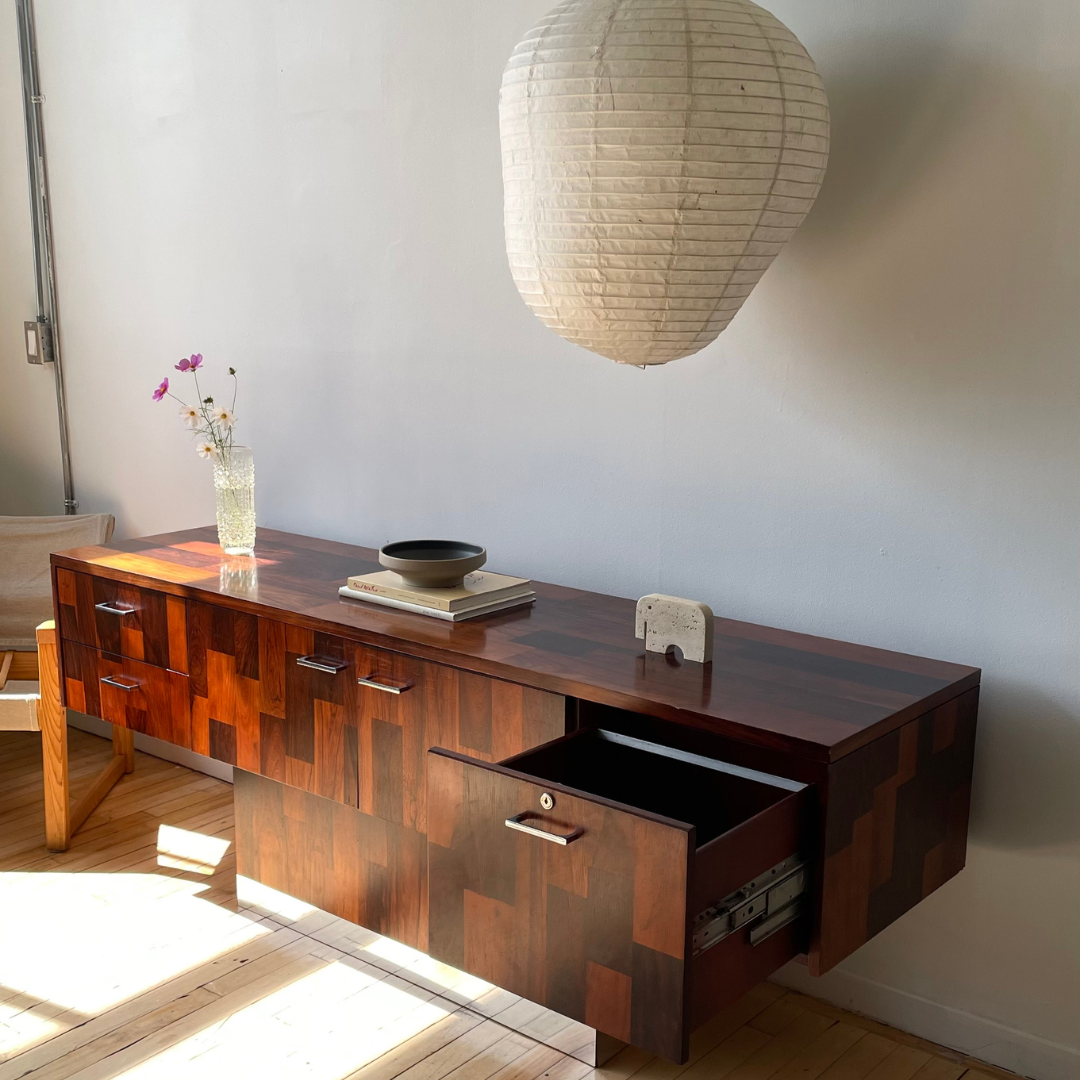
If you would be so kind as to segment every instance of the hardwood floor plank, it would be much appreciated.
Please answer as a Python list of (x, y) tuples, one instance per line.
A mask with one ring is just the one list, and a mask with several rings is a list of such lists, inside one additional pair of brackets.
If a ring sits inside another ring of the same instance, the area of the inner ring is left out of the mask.
[(993, 1080), (1015, 1080), (1015, 1075), (967, 1056), (960, 1052), (935, 1044), (916, 1036), (867, 1017), (850, 1013), (827, 1002), (790, 991), (807, 1009), (838, 1020), (845, 1020), (894, 1043), (909, 1046), (926, 1051), (930, 1055), (960, 1064), (969, 1069), (983, 1070)]
[(485, 1020), (466, 1031), (449, 1043), (397, 1075), (405, 1080), (440, 1080), (451, 1075), (462, 1066), (495, 1044), (506, 1035), (506, 1029), (493, 1021)]
[(820, 1080), (861, 1080), (888, 1056), (900, 1044), (873, 1033), (864, 1033), (861, 1038), (822, 1073)]
[(158, 1008), (144, 1013), (130, 1022), (120, 1026), (100, 1037), (64, 1054), (33, 1072), (34, 1080), (56, 1080), (88, 1067), (123, 1050), (160, 1029), (169, 1025), (215, 1000), (215, 996), (199, 986), (189, 993), (172, 999)]
[[(628, 1046), (598, 1070), (567, 1055), (591, 1035), (585, 1028), (352, 924), (284, 897), (278, 910), (237, 898), (230, 785), (138, 752), (135, 773), (124, 777), (88, 819), (67, 853), (45, 851), (40, 738), (36, 733), (0, 737), (0, 911), (49, 901), (53, 889), (91, 873), (97, 903), (111, 904), (109, 880), (124, 883), (116, 898), (151, 913), (157, 905), (209, 902), (228, 911), (202, 959), (94, 1013), (79, 1012), (64, 995), (48, 1001), (5, 983), (5, 956), (0, 949), (0, 1014), (24, 1042), (0, 1066), (0, 1080), (109, 1080), (136, 1066), (152, 1075), (209, 1073), (240, 1055), (268, 1053), (279, 1044), (310, 1072), (352, 1080), (804, 1080), (1003, 1080), (1007, 1073), (773, 984), (763, 983), (692, 1034), (689, 1061), (680, 1067)], [(165, 824), (228, 844), (215, 867), (185, 861), (184, 851), (159, 852), (159, 828)], [(109, 741), (70, 729), (71, 772), (75, 793), (95, 776), (112, 753)], [(42, 960), (61, 971), (76, 958), (59, 955)], [(169, 948), (168, 924), (155, 931)]]
[(900, 1045), (866, 1076), (866, 1080), (911, 1080), (915, 1075), (930, 1059), (930, 1054), (915, 1047)]
[(543, 1048), (525, 1036), (504, 1030), (501, 1038), (453, 1070), (443, 1075), (445, 1080), (488, 1080), (502, 1072), (512, 1063), (517, 1064), (530, 1051)]
[(773, 1075), (773, 1080), (815, 1080), (832, 1065), (863, 1036), (862, 1030), (846, 1022), (838, 1022), (823, 1033), (785, 1066)]
[(776, 1001), (748, 1022), (750, 1026), (773, 1036), (777, 1035), (793, 1023), (796, 1019), (807, 1011), (806, 1006), (794, 995), (788, 994)]
[(276, 989), (293, 982), (321, 966), (321, 962), (307, 953), (295, 958), (262, 978), (243, 985), (225, 997), (215, 998), (208, 1004), (139, 1039), (120, 1050), (86, 1067), (58, 1073), (55, 1080), (109, 1080), (123, 1072), (145, 1062), (190, 1036), (226, 1020), (237, 1012)]
[[(774, 1036), (730, 1074), (733, 1080), (767, 1080), (771, 1077), (835, 1023), (829, 1018), (807, 1011), (799, 1015), (778, 1034)], [(763, 1035), (754, 1028), (748, 1026), (747, 1030)]]
[(344, 1080), (393, 1080), (411, 1067), (449, 1044), (484, 1021), (481, 1017), (461, 1009), (438, 1021), (419, 1035), (406, 1040), (368, 1064), (350, 1073)]
[[(697, 1062), (680, 1074), (683, 1080), (719, 1080), (735, 1073), (737, 1069), (743, 1068), (769, 1044), (769, 1035), (745, 1024), (737, 1030)], [(767, 1077), (768, 1073), (753, 1074)]]
[(913, 1080), (961, 1080), (959, 1079), (969, 1072), (963, 1064), (938, 1057), (932, 1056), (915, 1075)]
[[(242, 944), (205, 963), (197, 966), (87, 1021), (78, 1027), (0, 1066), (0, 1080), (15, 1080), (54, 1061), (168, 1003), (189, 994), (213, 981), (222, 987), (229, 987), (228, 977), (242, 970), (246, 974), (251, 965), (260, 958), (290, 945), (302, 936), (286, 928), (277, 928)], [(233, 935), (238, 936), (245, 931), (238, 925)]]
[(686, 1064), (680, 1066), (655, 1057), (633, 1073), (634, 1080), (673, 1080), (684, 1073), (735, 1032), (785, 994), (785, 990), (770, 983), (762, 983), (752, 989), (740, 999), (722, 1011), (691, 1035), (690, 1043), (690, 1057)]

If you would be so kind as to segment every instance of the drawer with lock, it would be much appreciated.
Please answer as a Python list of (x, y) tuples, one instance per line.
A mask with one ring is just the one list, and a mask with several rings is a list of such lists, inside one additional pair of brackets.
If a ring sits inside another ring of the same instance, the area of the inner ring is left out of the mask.
[(965, 863), (981, 672), (971, 667), (727, 619), (715, 619), (713, 653), (702, 665), (644, 651), (635, 637), (635, 602), (537, 582), (535, 604), (454, 624), (339, 597), (340, 582), (378, 567), (376, 551), (260, 528), (257, 557), (238, 563), (222, 556), (212, 527), (52, 555), (65, 704), (234, 764), (238, 871), (435, 956), (604, 1033), (605, 1054), (617, 1039), (684, 1061), (691, 1030), (803, 951), (811, 977), (826, 973), (961, 871)]
[(813, 789), (798, 782), (605, 730), (589, 727), (494, 765), (437, 748), (428, 752), (428, 823), (429, 953), (437, 958), (614, 1037), (677, 1061), (686, 1060), (690, 1031), (806, 948), (816, 798)]

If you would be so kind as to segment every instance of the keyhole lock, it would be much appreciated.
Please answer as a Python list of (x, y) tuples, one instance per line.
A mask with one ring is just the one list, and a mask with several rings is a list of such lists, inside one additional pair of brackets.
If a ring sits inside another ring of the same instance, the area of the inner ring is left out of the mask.
[(550, 810), (554, 807), (555, 803), (553, 796), (545, 791), (540, 798), (540, 805), (545, 810)]

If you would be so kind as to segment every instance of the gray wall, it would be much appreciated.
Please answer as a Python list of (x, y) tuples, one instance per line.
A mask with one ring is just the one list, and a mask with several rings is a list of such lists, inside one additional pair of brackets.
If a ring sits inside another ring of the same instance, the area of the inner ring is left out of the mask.
[[(1080, 688), (1078, 684), (1078, 285), (1077, 52), (1080, 30), (1076, 0), (774, 0), (772, 7), (817, 57), (834, 107), (834, 154), (818, 206), (727, 332), (701, 354), (652, 371), (622, 368), (564, 343), (536, 322), (516, 295), (502, 250), (497, 85), (513, 43), (551, 0), (319, 0), (315, 2), (38, 0), (77, 483), (84, 508), (115, 512), (123, 534), (159, 531), (212, 520), (211, 482), (169, 405), (152, 405), (149, 392), (184, 352), (203, 351), (212, 379), (231, 363), (241, 371), (240, 433), (256, 447), (261, 523), (370, 544), (422, 533), (482, 540), (496, 569), (632, 596), (656, 590), (701, 598), (723, 614), (983, 666), (985, 672), (969, 869), (810, 990), (1043, 1079), (1077, 1076), (1080, 997)], [(58, 505), (46, 378), (21, 366), (15, 324), (29, 315), (22, 160), (4, 153), (1, 348), (3, 456), (16, 470), (0, 490), (14, 508)], [(0, 52), (4, 149), (20, 148), (10, 13)]]

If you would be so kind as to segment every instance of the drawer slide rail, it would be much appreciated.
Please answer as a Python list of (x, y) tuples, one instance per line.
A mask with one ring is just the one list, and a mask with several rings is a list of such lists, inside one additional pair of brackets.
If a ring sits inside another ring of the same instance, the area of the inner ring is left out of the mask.
[(806, 864), (796, 856), (790, 856), (763, 874), (750, 881), (715, 905), (704, 910), (694, 920), (692, 943), (695, 957), (744, 926), (748, 927), (751, 945), (756, 945), (801, 915), (807, 884)]

